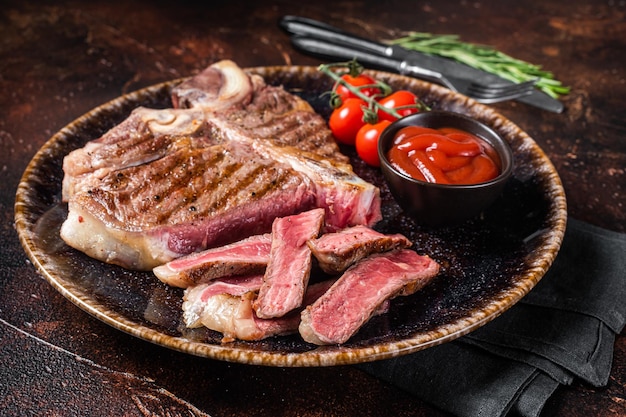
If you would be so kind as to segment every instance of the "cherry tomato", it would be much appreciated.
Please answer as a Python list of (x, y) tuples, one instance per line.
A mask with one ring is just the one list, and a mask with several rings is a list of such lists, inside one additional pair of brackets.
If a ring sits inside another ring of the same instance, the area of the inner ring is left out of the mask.
[[(420, 112), (417, 106), (418, 101), (418, 97), (410, 91), (404, 90), (398, 90), (380, 99), (379, 102), (382, 106), (396, 110), (401, 117)], [(393, 121), (397, 119), (397, 118), (386, 112), (379, 109), (378, 114), (379, 120), (388, 120)], [(411, 106), (414, 107), (409, 107), (400, 109), (400, 107)]]
[[(352, 86), (357, 87), (362, 87), (368, 85), (375, 84), (376, 80), (369, 76), (364, 74), (360, 74), (354, 77), (348, 74), (344, 74), (341, 78), (345, 81)], [(359, 98), (358, 96), (351, 92), (348, 88), (343, 85), (339, 84), (335, 89), (335, 93), (344, 101), (350, 98)], [(360, 89), (360, 92), (366, 96), (371, 97), (377, 94), (381, 94), (381, 89), (374, 87), (365, 87)]]
[(380, 135), (385, 128), (391, 124), (391, 121), (387, 120), (383, 120), (375, 124), (367, 124), (361, 127), (357, 133), (355, 143), (357, 153), (361, 159), (371, 166), (380, 167), (380, 162), (378, 154), (378, 143)]
[(329, 121), (329, 126), (333, 134), (337, 141), (344, 144), (355, 145), (356, 135), (359, 130), (365, 123), (363, 119), (364, 114), (363, 107), (368, 105), (361, 99), (350, 98), (344, 101), (343, 104), (332, 112)]

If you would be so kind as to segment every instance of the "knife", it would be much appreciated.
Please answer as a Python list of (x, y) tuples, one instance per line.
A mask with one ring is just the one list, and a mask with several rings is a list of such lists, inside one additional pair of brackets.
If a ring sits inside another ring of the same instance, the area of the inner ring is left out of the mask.
[[(292, 37), (292, 41), (296, 47), (306, 52), (337, 59), (350, 59), (355, 58), (363, 64), (414, 76), (437, 82), (437, 78), (427, 72), (429, 70), (453, 77), (468, 79), (479, 83), (512, 84), (514, 83), (498, 76), (443, 57), (433, 56), (401, 47), (397, 45), (387, 45), (354, 35), (332, 26), (315, 20), (297, 16), (284, 16), (278, 24), (287, 32), (298, 36)], [(515, 100), (552, 112), (559, 113), (563, 112), (563, 104), (558, 100), (549, 96), (540, 90), (534, 89), (531, 94), (521, 97)], [(402, 72), (409, 67), (420, 67), (425, 69), (424, 74)], [(403, 63), (400, 69), (397, 63)], [(346, 55), (347, 50), (352, 52)]]
[(412, 76), (424, 79), (452, 88), (445, 80), (441, 73), (417, 66), (411, 65), (408, 62), (382, 56), (368, 51), (357, 49), (321, 39), (299, 35), (295, 35), (291, 38), (293, 45), (297, 48), (311, 53), (315, 55), (337, 60), (350, 60), (355, 59), (361, 64), (369, 68), (386, 70), (396, 72), (400, 74)]

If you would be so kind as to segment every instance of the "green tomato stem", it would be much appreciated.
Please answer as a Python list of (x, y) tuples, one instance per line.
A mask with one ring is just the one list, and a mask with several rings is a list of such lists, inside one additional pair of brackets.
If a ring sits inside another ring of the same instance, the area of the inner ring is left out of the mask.
[[(392, 90), (390, 86), (382, 81), (378, 81), (374, 84), (370, 84), (357, 87), (353, 86), (344, 80), (341, 76), (347, 73), (354, 77), (357, 76), (363, 71), (363, 67), (354, 60), (347, 62), (339, 63), (323, 64), (318, 67), (319, 70), (333, 79), (334, 83), (333, 88), (333, 93), (338, 85), (342, 85), (353, 94), (362, 100), (367, 104), (367, 108), (364, 108), (364, 120), (368, 123), (376, 123), (378, 119), (377, 112), (380, 110), (398, 119), (403, 117), (394, 109), (383, 106), (375, 99), (378, 97), (383, 97), (389, 94)], [(372, 87), (381, 89), (382, 94), (372, 97), (366, 95), (360, 90)], [(420, 102), (415, 105), (416, 108), (423, 110), (428, 108), (425, 104)], [(335, 98), (331, 97), (331, 106), (336, 108), (337, 104)], [(347, 68), (348, 72), (338, 72), (334, 70), (338, 68), (345, 70)], [(360, 68), (358, 72), (354, 72), (356, 68)]]

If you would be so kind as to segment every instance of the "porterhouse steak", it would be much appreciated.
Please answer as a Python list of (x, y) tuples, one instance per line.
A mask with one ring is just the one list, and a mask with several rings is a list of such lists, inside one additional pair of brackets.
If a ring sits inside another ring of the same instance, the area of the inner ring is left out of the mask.
[(274, 219), (316, 208), (325, 209), (325, 230), (336, 230), (357, 224), (372, 225), (381, 218), (379, 192), (376, 187), (356, 176), (346, 157), (341, 154), (324, 120), (303, 100), (280, 87), (267, 84), (257, 75), (248, 74), (230, 61), (220, 61), (172, 90), (173, 109), (138, 108), (124, 121), (99, 138), (68, 154), (64, 160), (63, 200), (68, 202), (68, 216), (61, 229), (61, 236), (67, 244), (103, 261), (134, 269), (147, 270), (189, 253), (234, 242), (249, 236), (269, 232)]

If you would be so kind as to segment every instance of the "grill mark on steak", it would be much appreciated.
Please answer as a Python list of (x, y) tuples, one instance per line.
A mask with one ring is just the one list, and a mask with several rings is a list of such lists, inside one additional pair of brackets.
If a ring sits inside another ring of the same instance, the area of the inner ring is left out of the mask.
[[(199, 171), (195, 166), (201, 166), (205, 163), (215, 161), (215, 159), (206, 159), (207, 153), (200, 150), (192, 150), (187, 152), (180, 150), (160, 159), (158, 169), (153, 170), (145, 166), (132, 167), (117, 173), (102, 180), (99, 187), (91, 190), (89, 194), (94, 198), (93, 212), (99, 212), (102, 219), (110, 217), (116, 221), (118, 228), (124, 228), (130, 230), (139, 230), (150, 225), (163, 223), (167, 221), (176, 222), (189, 220), (194, 217), (193, 213), (176, 209), (185, 206), (189, 208), (188, 203), (193, 202), (196, 191), (193, 186), (198, 177)], [(103, 210), (98, 210), (98, 205), (102, 206)]]
[[(240, 162), (252, 152), (237, 146), (230, 150), (223, 146), (214, 146), (207, 149), (180, 150), (161, 159), (157, 169), (152, 170), (144, 166), (132, 167), (105, 178), (100, 184), (100, 188), (94, 188), (90, 193), (94, 200), (94, 211), (102, 207), (101, 219), (110, 214), (120, 228), (138, 229), (155, 224), (174, 224), (201, 219), (207, 215), (265, 199), (277, 191), (296, 188), (304, 182), (300, 176), (294, 176), (293, 172), (271, 160), (257, 157), (252, 165)], [(132, 212), (142, 214), (137, 216), (125, 216), (130, 207)]]
[(64, 201), (68, 201), (71, 195), (98, 185), (98, 181), (113, 172), (130, 167), (144, 165), (157, 160), (183, 145), (179, 140), (192, 147), (201, 147), (207, 140), (207, 128), (203, 122), (204, 114), (197, 110), (178, 110), (174, 109), (154, 110), (140, 107), (134, 110), (129, 117), (115, 128), (108, 131), (100, 138), (87, 143), (81, 150), (72, 152), (64, 157), (63, 168), (65, 173), (62, 194)]
[[(237, 127), (242, 135), (249, 135), (271, 141), (278, 146), (294, 146), (301, 150), (315, 153), (321, 156), (328, 157), (339, 160), (345, 163), (348, 161), (347, 157), (337, 155), (335, 145), (328, 146), (329, 141), (332, 145), (334, 139), (328, 130), (325, 122), (316, 116), (315, 113), (307, 114), (293, 112), (284, 115), (279, 119), (275, 117), (257, 125), (242, 125), (240, 114), (234, 115), (229, 115), (226, 119), (226, 121)], [(250, 118), (252, 117), (250, 113), (246, 113), (243, 117)], [(232, 122), (234, 120), (240, 123)]]
[[(203, 164), (193, 164), (193, 161), (184, 161), (172, 167), (171, 171), (174, 175), (169, 174), (169, 181), (162, 183), (159, 189), (159, 200), (163, 202), (160, 208), (161, 216), (158, 220), (159, 224), (167, 221), (184, 218), (198, 211), (198, 206), (203, 206), (199, 200), (203, 192), (197, 189), (202, 188), (211, 190), (217, 188), (221, 178), (217, 175), (212, 178), (202, 174), (202, 169), (209, 171), (221, 166), (226, 163), (224, 153), (217, 151), (210, 155), (207, 149), (203, 154)], [(205, 179), (206, 183), (201, 185), (194, 186), (199, 176)], [(163, 207), (167, 203), (169, 208)]]

